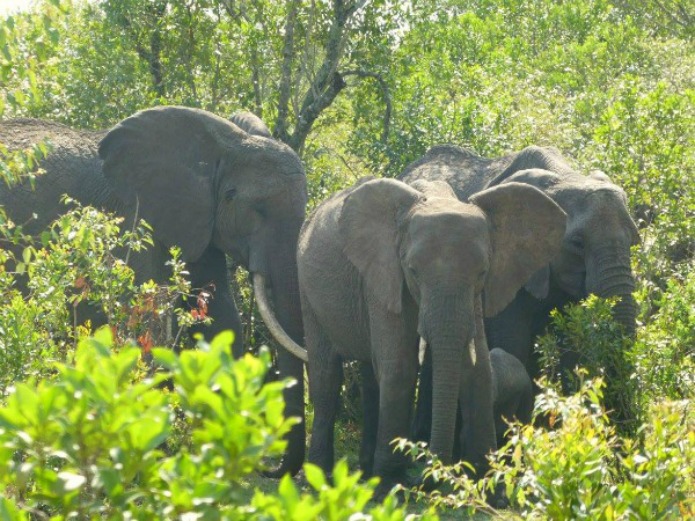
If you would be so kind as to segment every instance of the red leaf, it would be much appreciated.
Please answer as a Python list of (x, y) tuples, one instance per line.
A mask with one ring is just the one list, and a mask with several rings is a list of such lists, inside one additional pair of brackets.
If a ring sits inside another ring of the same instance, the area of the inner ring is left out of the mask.
[(154, 343), (150, 332), (148, 331), (138, 337), (138, 341), (141, 346), (144, 353), (149, 353)]

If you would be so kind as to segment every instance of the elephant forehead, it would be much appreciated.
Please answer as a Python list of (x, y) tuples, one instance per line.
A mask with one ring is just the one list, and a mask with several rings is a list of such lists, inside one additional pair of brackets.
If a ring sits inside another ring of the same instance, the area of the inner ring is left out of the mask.
[(482, 249), (486, 248), (489, 243), (489, 237), (488, 224), (484, 214), (479, 210), (471, 205), (457, 204), (455, 208), (423, 208), (415, 212), (412, 217), (409, 228), (411, 240), (416, 241), (429, 247), (437, 249), (443, 249), (449, 247), (459, 250), (462, 248), (469, 249), (475, 244), (480, 244)]

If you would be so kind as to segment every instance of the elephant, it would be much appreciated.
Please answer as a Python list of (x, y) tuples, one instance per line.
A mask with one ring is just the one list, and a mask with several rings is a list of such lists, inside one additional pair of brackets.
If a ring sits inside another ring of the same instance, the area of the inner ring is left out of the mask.
[(455, 431), (456, 408), (460, 398), (467, 429), (462, 433), (467, 459), (484, 472), (487, 453), (497, 447), (493, 417), (490, 360), (483, 327), (483, 315), (494, 315), (508, 303), (525, 280), (557, 253), (557, 244), (564, 231), (564, 213), (552, 200), (533, 187), (514, 183), (484, 191), (463, 204), (440, 186), (423, 192), (396, 180), (367, 178), (325, 200), (303, 224), (298, 246), (298, 272), (308, 360), (310, 399), (315, 406), (308, 460), (330, 473), (334, 462), (334, 424), (339, 401), (343, 360), (358, 360), (367, 373), (365, 396), (370, 397), (372, 421), (369, 432), (365, 431), (360, 459), (369, 470), (382, 477), (382, 490), (400, 479), (406, 464), (402, 455), (393, 453), (390, 443), (396, 437), (407, 437), (415, 393), (418, 365), (417, 339), (420, 334), (430, 344), (434, 362), (434, 399), (431, 450), (446, 462), (451, 460)]
[(270, 138), (272, 138), (272, 134), (268, 128), (262, 120), (252, 112), (243, 110), (235, 113), (229, 118), (231, 122), (238, 126), (241, 129), (252, 135), (260, 136)]
[[(629, 213), (625, 193), (602, 172), (595, 171), (585, 176), (572, 168), (556, 148), (529, 146), (519, 152), (495, 159), (481, 157), (466, 149), (451, 145), (440, 145), (432, 148), (421, 158), (410, 164), (398, 178), (410, 184), (418, 180), (440, 180), (448, 183), (462, 202), (487, 189), (510, 183), (521, 183), (538, 188), (555, 201), (567, 214), (566, 230), (559, 243), (560, 253), (525, 282), (510, 304), (499, 313), (485, 320), (486, 330), (490, 344), (510, 352), (523, 363), (533, 378), (538, 374), (537, 362), (533, 355), (534, 338), (548, 325), (551, 310), (579, 300), (593, 293), (602, 297), (620, 297), (613, 314), (629, 336), (635, 334), (636, 306), (632, 293), (636, 284), (631, 269), (630, 247), (639, 242), (638, 230)], [(426, 420), (432, 394), (426, 388), (419, 393), (415, 439), (428, 439), (429, 427)], [(573, 367), (575, 360), (568, 358), (562, 362), (564, 367)], [(423, 366), (423, 376), (431, 367)]]
[(534, 402), (533, 383), (526, 370), (525, 366), (513, 355), (499, 348), (494, 348), (489, 351), (492, 372), (493, 408), (498, 445), (499, 446), (503, 443), (504, 435), (507, 430), (507, 421), (516, 420), (525, 424), (530, 423), (532, 417)]
[[(66, 208), (60, 202), (63, 193), (80, 202), (124, 216), (124, 226), (131, 227), (134, 219), (142, 217), (153, 226), (154, 246), (131, 259), (138, 283), (151, 279), (166, 284), (170, 273), (165, 266), (171, 245), (179, 245), (194, 288), (213, 285), (216, 289), (207, 311), (213, 322), (204, 332), (208, 336), (230, 328), (237, 334), (233, 347), (235, 357), (243, 354), (241, 323), (229, 286), (225, 255), (229, 255), (253, 274), (259, 306), (265, 310), (264, 319), (272, 330), (284, 331), (286, 340), (302, 341), (303, 333), (296, 265), (296, 246), (307, 203), (306, 175), (299, 157), (287, 146), (273, 139), (250, 134), (229, 121), (203, 110), (176, 106), (163, 106), (140, 111), (104, 132), (80, 131), (55, 123), (33, 119), (8, 120), (0, 123), (0, 142), (13, 149), (22, 148), (47, 139), (52, 149), (40, 165), (46, 172), (36, 178), (34, 190), (26, 183), (11, 189), (0, 190), (0, 203), (15, 222), (24, 224), (24, 231), (36, 236)], [(285, 391), (286, 414), (304, 419), (303, 360), (282, 349), (277, 354), (280, 377), (293, 377), (297, 383)], [(276, 473), (296, 473), (304, 462), (305, 429), (302, 422), (290, 433), (287, 452)], [(266, 285), (272, 290), (272, 303), (267, 300)], [(267, 313), (274, 306), (275, 315)]]
[[(531, 422), (534, 404), (534, 394), (533, 383), (524, 365), (513, 355), (499, 348), (494, 348), (489, 351), (492, 381), (492, 391), (493, 415), (498, 447), (503, 446), (505, 439), (505, 434), (508, 429), (508, 422), (517, 421), (526, 424)], [(455, 445), (454, 455), (461, 450)], [(427, 353), (422, 353), (428, 358), (428, 362), (432, 363)], [(421, 349), (426, 349), (426, 344), (421, 343)], [(427, 420), (431, 424), (431, 414)], [(367, 380), (364, 375), (363, 370), (363, 379)], [(374, 422), (370, 417), (369, 422)]]

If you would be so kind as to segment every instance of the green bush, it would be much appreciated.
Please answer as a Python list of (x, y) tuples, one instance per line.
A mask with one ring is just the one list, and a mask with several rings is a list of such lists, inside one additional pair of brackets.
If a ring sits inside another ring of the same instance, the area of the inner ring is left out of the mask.
[[(562, 382), (566, 391), (575, 392), (579, 389), (580, 381), (576, 378), (574, 366), (567, 366), (568, 363), (576, 364), (587, 370), (590, 377), (603, 376), (606, 383), (604, 394), (604, 405), (623, 432), (630, 432), (635, 430), (641, 414), (640, 395), (634, 373), (635, 372), (632, 349), (632, 340), (624, 334), (623, 328), (613, 319), (611, 314), (615, 299), (603, 299), (591, 294), (588, 298), (577, 304), (569, 304), (562, 310), (552, 310), (551, 315), (551, 323), (546, 334), (538, 339), (537, 350), (540, 354), (542, 370), (550, 379)], [(610, 374), (606, 373), (608, 367)]]
[(695, 515), (694, 479), (695, 461), (695, 412), (689, 402), (665, 402), (649, 409), (640, 432), (643, 441), (619, 438), (608, 421), (601, 403), (603, 382), (598, 379), (582, 381), (579, 391), (570, 397), (561, 397), (553, 388), (546, 388), (537, 400), (536, 416), (541, 415), (550, 423), (550, 430), (530, 425), (513, 427), (510, 441), (498, 454), (494, 463), (496, 479), (506, 482), (507, 493), (514, 506), (520, 509), (524, 518), (559, 519), (624, 520), (685, 519)]
[(672, 399), (694, 399), (695, 393), (695, 272), (690, 272), (683, 281), (675, 277), (668, 280), (666, 289), (653, 296), (653, 301), (658, 310), (648, 319), (646, 324), (638, 330), (637, 339), (634, 346), (634, 356), (637, 380), (640, 392), (644, 394), (647, 401), (657, 401), (666, 397)]
[[(117, 519), (167, 519), (185, 517), (209, 519), (344, 519), (366, 510), (377, 480), (358, 484), (359, 474), (349, 474), (344, 461), (336, 466), (333, 487), (316, 467), (307, 466), (305, 473), (317, 496), (300, 493), (288, 477), (281, 481), (276, 494), (268, 495), (257, 490), (249, 503), (248, 475), (264, 467), (264, 459), (282, 454), (285, 444), (282, 438), (297, 419), (284, 419), (282, 391), (289, 382), (264, 383), (271, 356), (264, 350), (259, 359), (250, 355), (235, 361), (231, 354), (232, 333), (221, 333), (210, 345), (201, 342), (198, 350), (184, 351), (180, 356), (165, 348), (154, 348), (154, 360), (164, 368), (152, 378), (143, 378), (139, 349), (129, 346), (114, 351), (111, 330), (104, 327), (93, 337), (81, 339), (73, 364), (54, 364), (57, 374), (53, 380), (17, 382), (0, 411), (0, 493), (8, 519), (24, 519), (42, 512), (56, 519), (80, 518)], [(176, 413), (186, 418), (190, 440), (175, 453), (168, 456), (162, 448), (173, 435)], [(372, 518), (395, 520), (407, 517), (391, 497), (382, 505), (371, 508)], [(170, 380), (176, 393), (169, 392), (161, 385), (164, 380)]]

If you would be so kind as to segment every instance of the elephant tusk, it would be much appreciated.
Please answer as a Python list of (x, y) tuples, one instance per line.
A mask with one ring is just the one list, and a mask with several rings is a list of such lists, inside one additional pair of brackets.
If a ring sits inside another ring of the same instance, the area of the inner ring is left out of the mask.
[(259, 311), (267, 327), (278, 342), (289, 352), (303, 361), (308, 363), (308, 355), (307, 350), (296, 343), (291, 339), (277, 320), (274, 313), (271, 308), (267, 297), (265, 281), (262, 275), (254, 272), (253, 279), (254, 288)]
[(475, 344), (474, 339), (471, 339), (468, 346), (470, 358), (471, 360), (472, 366), (475, 366), (477, 361), (477, 357), (475, 348)]
[(425, 338), (420, 337), (418, 353), (418, 361), (420, 366), (422, 366), (424, 362), (425, 355), (427, 347), (427, 342), (423, 339)]

